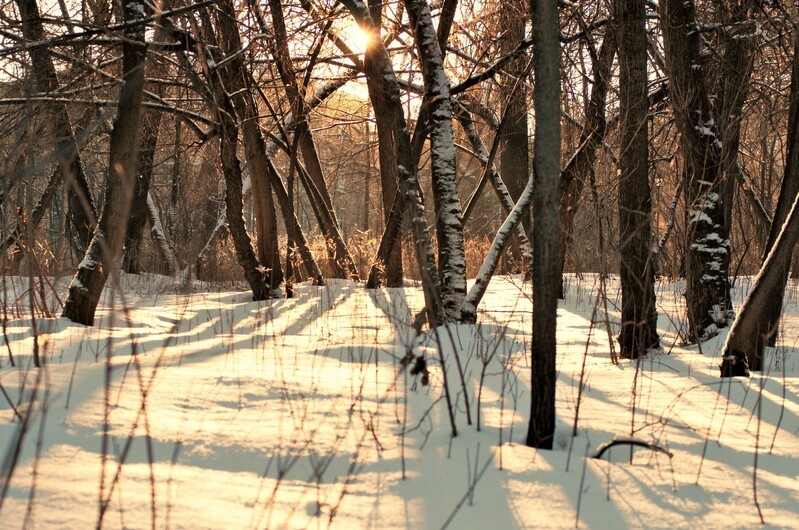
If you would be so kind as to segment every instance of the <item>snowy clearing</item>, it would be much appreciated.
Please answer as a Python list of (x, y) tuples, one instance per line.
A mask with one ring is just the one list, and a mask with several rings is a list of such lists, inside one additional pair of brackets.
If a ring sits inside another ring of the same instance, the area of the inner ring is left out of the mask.
[[(107, 528), (439, 528), (591, 527), (750, 528), (760, 524), (754, 491), (767, 527), (795, 527), (799, 516), (799, 316), (796, 285), (788, 288), (780, 345), (767, 353), (767, 371), (747, 379), (720, 380), (718, 366), (725, 333), (698, 348), (679, 345), (685, 325), (680, 284), (657, 284), (659, 326), (664, 352), (644, 361), (612, 364), (603, 303), (597, 304), (598, 278), (569, 276), (568, 295), (559, 308), (556, 450), (536, 451), (524, 446), (529, 408), (530, 285), (513, 278), (495, 278), (478, 312), (479, 326), (450, 326), (416, 336), (410, 323), (423, 302), (420, 289), (368, 291), (353, 283), (332, 280), (327, 287), (298, 286), (296, 298), (253, 303), (245, 291), (182, 293), (161, 276), (126, 276), (106, 290), (95, 327), (87, 328), (59, 318), (37, 319), (34, 331), (27, 307), (27, 280), (7, 281), (4, 300), (10, 311), (0, 343), (0, 432), (3, 498), (0, 519), (4, 528), (85, 528), (99, 524)], [(604, 442), (631, 436), (669, 452), (616, 445), (600, 459), (590, 458)], [(408, 352), (427, 360), (430, 386), (401, 365)], [(444, 357), (458, 436), (452, 439), (439, 354)], [(610, 279), (608, 306), (612, 333), (617, 333), (617, 283)], [(749, 280), (739, 278), (735, 302), (740, 303)], [(45, 362), (43, 370), (33, 367), (34, 343)], [(455, 353), (466, 377), (462, 385)]]

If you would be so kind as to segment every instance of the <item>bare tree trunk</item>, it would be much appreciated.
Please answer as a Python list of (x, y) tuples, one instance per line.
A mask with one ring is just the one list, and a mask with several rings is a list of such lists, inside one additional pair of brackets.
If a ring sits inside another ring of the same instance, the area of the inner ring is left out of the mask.
[[(593, 83), (590, 99), (586, 109), (586, 119), (580, 139), (580, 145), (561, 172), (559, 186), (560, 235), (558, 265), (558, 277), (562, 279), (566, 258), (566, 253), (572, 246), (573, 223), (578, 209), (583, 188), (593, 170), (597, 150), (604, 140), (607, 127), (605, 114), (607, 96), (611, 81), (611, 70), (617, 46), (617, 40), (613, 29), (608, 27), (601, 46), (593, 62)], [(559, 297), (563, 299), (562, 282), (559, 291)]]
[(560, 79), (560, 37), (557, 0), (531, 0), (531, 12), (533, 21), (535, 101), (534, 175), (536, 188), (533, 200), (533, 243), (535, 250), (533, 265), (533, 330), (531, 348), (532, 385), (531, 396), (531, 411), (526, 442), (528, 446), (543, 449), (553, 448), (555, 425), (556, 349), (556, 325), (558, 290), (558, 273), (557, 260), (559, 255), (558, 182), (560, 171), (561, 140)]
[(763, 351), (777, 331), (793, 253), (799, 240), (799, 40), (794, 39), (794, 46), (788, 132), (788, 151), (782, 186), (763, 264), (754, 285), (733, 324), (725, 345), (721, 373), (723, 377), (748, 375), (747, 364), (750, 370), (763, 371)]
[[(530, 172), (529, 168), (528, 115), (526, 83), (522, 79), (519, 87), (514, 89), (518, 76), (526, 76), (526, 56), (520, 56), (510, 62), (503, 70), (509, 74), (501, 77), (501, 94), (507, 101), (507, 119), (501, 133), (500, 171), (514, 202), (519, 200), (528, 181)], [(500, 39), (499, 48), (502, 55), (511, 54), (525, 38), (525, 22), (528, 18), (526, 0), (513, 0), (500, 6), (499, 30), (504, 32)], [(525, 231), (529, 238), (532, 227), (530, 215), (528, 211), (521, 220)]]
[[(46, 107), (53, 122), (53, 131), (59, 142), (56, 152), (60, 154), (54, 175), (51, 179), (54, 189), (63, 181), (67, 187), (69, 214), (77, 245), (81, 252), (86, 249), (94, 231), (97, 213), (82, 166), (79, 153), (80, 148), (75, 136), (66, 106), (63, 102), (54, 100), (47, 103)], [(32, 70), (37, 88), (41, 93), (55, 93), (58, 88), (58, 79), (51, 55), (47, 47), (31, 47), (30, 54), (33, 66)], [(45, 40), (46, 36), (36, 0), (16, 0), (22, 21), (22, 34), (28, 42), (36, 42)], [(49, 206), (49, 200), (41, 201), (46, 210)]]
[[(384, 222), (388, 225), (394, 200), (398, 190), (396, 147), (395, 128), (392, 124), (391, 110), (384, 108), (380, 94), (380, 87), (375, 81), (373, 77), (367, 76), (367, 84), (375, 118), (378, 137), (378, 154), (381, 177), (381, 192), (383, 207)], [(378, 255), (387, 287), (401, 287), (403, 283), (402, 248), (402, 237), (393, 237), (392, 245), (388, 247), (384, 256)], [(372, 17), (376, 25), (376, 31), (380, 31), (382, 24), (382, 2), (374, 0), (369, 1)], [(368, 47), (364, 56), (364, 63), (376, 61), (374, 55), (375, 51), (374, 47)], [(371, 272), (366, 286), (372, 288), (377, 287), (378, 281), (373, 281)]]
[[(288, 191), (270, 161), (267, 174), (278, 202), (289, 239), (291, 245), (297, 245), (305, 267), (314, 282), (323, 282), (320, 274), (318, 265), (307, 247), (307, 242), (298, 221), (293, 212), (292, 203), (289, 199)], [(324, 101), (348, 81), (347, 76), (326, 82), (305, 100), (307, 108), (313, 109)], [(225, 224), (225, 212), (222, 210), (202, 249), (210, 249)], [(278, 148), (277, 143), (271, 141), (266, 144), (264, 151), (268, 161)], [(288, 115), (284, 121), (283, 126), (287, 129), (293, 129), (295, 122), (293, 115)], [(245, 196), (251, 188), (252, 181), (248, 176), (243, 183), (243, 191)], [(204, 254), (204, 251), (196, 257), (199, 262)], [(288, 267), (284, 275), (291, 277)], [(299, 238), (305, 243), (300, 244)], [(298, 240), (294, 240), (295, 234)]]
[(655, 306), (654, 279), (654, 257), (652, 252), (651, 223), (652, 200), (648, 172), (648, 114), (649, 113), (647, 63), (646, 0), (617, 0), (616, 11), (619, 37), (620, 137), (621, 142), (620, 155), (619, 207), (620, 223), (620, 275), (622, 295), (620, 343), (622, 358), (635, 359), (645, 355), (648, 350), (659, 346)]
[(142, 135), (138, 165), (139, 171), (137, 177), (134, 181), (133, 195), (130, 216), (126, 230), (124, 247), (125, 251), (122, 267), (124, 271), (133, 274), (139, 274), (141, 270), (141, 246), (145, 227), (148, 217), (148, 211), (147, 198), (148, 198), (161, 119), (161, 112), (157, 110), (150, 110), (145, 112), (142, 121)]
[(158, 209), (150, 193), (146, 197), (147, 218), (151, 227), (150, 232), (159, 253), (164, 261), (167, 265), (169, 275), (175, 275), (180, 270), (180, 266), (173, 250), (170, 246), (168, 237), (161, 222)]
[(251, 182), (256, 225), (258, 260), (266, 269), (269, 276), (271, 289), (277, 288), (284, 280), (280, 259), (278, 240), (276, 214), (268, 175), (266, 147), (258, 122), (258, 113), (253, 96), (254, 88), (250, 85), (249, 80), (241, 54), (242, 47), (232, 3), (228, 0), (223, 0), (219, 5), (225, 15), (219, 20), (222, 36), (223, 52), (232, 59), (228, 67), (230, 70), (228, 91), (239, 118)]
[[(769, 233), (763, 259), (764, 265), (775, 244), (777, 239), (787, 219), (793, 200), (799, 193), (799, 134), (797, 130), (799, 126), (799, 37), (794, 35), (794, 51), (790, 98), (788, 132), (788, 149), (782, 184), (774, 216)], [(782, 309), (782, 296), (775, 296), (760, 314), (762, 318), (761, 328), (767, 330), (766, 339), (768, 346), (775, 346), (778, 333), (778, 324)], [(785, 265), (784, 275), (787, 280), (790, 269), (790, 262)], [(784, 283), (781, 292), (786, 288)], [(750, 365), (752, 369), (759, 369)]]
[[(531, 174), (526, 187), (496, 235), (472, 287), (465, 298), (462, 313), (462, 322), (476, 323), (476, 316), (477, 308), (486, 291), (491, 278), (503, 253), (516, 230), (525, 233), (521, 224), (525, 216), (529, 215), (529, 207), (533, 194), (533, 179)], [(529, 242), (526, 249), (529, 250)]]
[(428, 5), (426, 0), (406, 0), (405, 5), (414, 28), (414, 37), (418, 51), (425, 87), (425, 97), (428, 104), (430, 119), (432, 182), (436, 216), (436, 231), (438, 246), (438, 262), (442, 304), (448, 321), (455, 322), (460, 320), (460, 314), (466, 292), (466, 273), (462, 221), (462, 213), (457, 191), (452, 120), (452, 106), (449, 81), (443, 68), (443, 57)]
[(747, 19), (748, 13), (754, 6), (754, 0), (726, 0), (719, 5), (725, 18), (720, 21), (727, 29), (723, 36), (724, 51), (720, 63), (721, 85), (718, 107), (719, 111), (719, 129), (722, 140), (721, 157), (724, 174), (723, 198), (725, 230), (729, 234), (732, 228), (732, 212), (734, 193), (738, 182), (740, 169), (738, 162), (743, 106), (747, 96), (754, 63), (753, 59), (754, 41), (750, 29), (742, 26)]
[(473, 120), (467, 109), (459, 101), (456, 107), (456, 115), (483, 167), (484, 172), (476, 189), (470, 198), (464, 213), (464, 226), (467, 220), (470, 209), (474, 205), (486, 180), (490, 181), (502, 208), (508, 216), (496, 235), (471, 288), (465, 296), (461, 319), (465, 322), (476, 322), (477, 308), (500, 261), (514, 234), (521, 253), (523, 270), (530, 271), (533, 257), (532, 248), (522, 224), (525, 218), (529, 218), (533, 186), (532, 173), (528, 177), (528, 182), (515, 205), (502, 179), (493, 164), (493, 158), (499, 138), (495, 137), (491, 152), (488, 152), (474, 126)]
[[(393, 225), (398, 232), (403, 213), (407, 205), (410, 215), (417, 262), (420, 271), (428, 321), (430, 327), (435, 327), (446, 321), (441, 300), (438, 273), (427, 227), (424, 209), (420, 195), (416, 164), (400, 97), (399, 84), (386, 49), (381, 42), (374, 42), (371, 59), (365, 62), (365, 73), (375, 81), (375, 90), (370, 92), (370, 97), (379, 98), (379, 104), (388, 111), (386, 115), (394, 130), (393, 136), (396, 141), (399, 191), (392, 207), (386, 231)], [(375, 27), (368, 9), (363, 3), (357, 0), (342, 0), (357, 22), (367, 30), (374, 32)], [(389, 240), (384, 236), (381, 244)]]
[(671, 94), (675, 119), (681, 138), (685, 163), (684, 188), (688, 207), (686, 223), (686, 299), (689, 323), (689, 339), (701, 342), (716, 335), (719, 329), (727, 326), (732, 314), (729, 279), (729, 253), (730, 245), (724, 223), (723, 178), (721, 159), (721, 146), (701, 66), (703, 60), (700, 54), (700, 36), (697, 30), (694, 0), (662, 0), (660, 4), (661, 22), (664, 38), (665, 57), (671, 82)]
[(227, 224), (234, 246), (238, 262), (242, 268), (255, 300), (266, 300), (271, 294), (271, 281), (268, 273), (261, 265), (256, 257), (243, 215), (243, 184), (242, 173), (237, 154), (239, 131), (236, 113), (230, 96), (236, 83), (237, 72), (230, 61), (225, 61), (224, 66), (218, 66), (224, 62), (209, 44), (224, 43), (219, 47), (230, 49), (230, 27), (227, 23), (233, 17), (232, 8), (228, 3), (222, 2), (218, 11), (213, 11), (217, 21), (214, 27), (207, 12), (200, 12), (203, 18), (207, 59), (206, 68), (213, 93), (214, 103), (213, 107), (220, 130), (220, 161), (225, 184), (225, 208)]
[[(295, 215), (288, 192), (277, 170), (267, 156), (267, 176), (268, 176), (279, 205), (282, 212), (287, 232), (291, 234), (293, 245), (297, 247), (298, 252), (308, 275), (316, 285), (324, 285), (324, 280), (320, 269), (311, 251), (301, 226)], [(288, 270), (286, 274), (288, 277)]]
[(763, 352), (771, 334), (775, 333), (777, 327), (772, 327), (767, 318), (770, 312), (769, 306), (775, 305), (775, 301), (783, 298), (793, 251), (799, 239), (799, 195), (797, 195), (784, 225), (771, 251), (766, 259), (750, 292), (733, 324), (725, 344), (721, 367), (721, 377), (749, 376), (749, 370), (763, 371)]
[[(503, 178), (497, 171), (491, 160), (491, 154), (487, 149), (476, 129), (471, 115), (467, 109), (458, 102), (455, 111), (457, 118), (468, 138), (478, 158), (483, 166), (484, 173), (491, 185), (505, 214), (509, 216), (514, 208), (515, 204)], [(523, 226), (519, 224), (513, 230), (518, 241), (523, 261), (523, 268), (528, 269), (532, 261), (532, 247)], [(529, 215), (529, 210), (521, 213), (522, 224)], [(477, 195), (473, 195), (469, 201), (476, 201)], [(464, 211), (464, 224), (465, 224), (468, 212)], [(528, 173), (528, 183), (530, 176)]]
[[(292, 105), (295, 124), (294, 132), (299, 140), (299, 146), (307, 170), (323, 201), (321, 207), (326, 209), (332, 222), (323, 217), (318, 218), (326, 240), (333, 243), (333, 264), (336, 277), (358, 279), (358, 273), (348, 249), (340, 233), (333, 206), (327, 187), (309, 123), (303, 95), (296, 78), (288, 47), (288, 37), (283, 16), (281, 0), (269, 0), (275, 38), (275, 64)], [(315, 200), (309, 193), (309, 200)]]
[[(236, 153), (238, 141), (238, 128), (235, 122), (229, 118), (219, 116), (221, 124), (220, 147), (220, 156), (226, 191), (225, 196), (226, 218), (236, 252), (237, 257), (252, 291), (254, 300), (264, 300), (270, 296), (270, 288), (271, 282), (268, 274), (260, 265), (253, 249), (250, 237), (246, 229), (243, 213), (242, 179), (240, 165)], [(223, 108), (219, 114), (232, 114), (233, 109), (228, 101), (228, 105), (219, 105)]]
[[(125, 240), (125, 252), (122, 266), (124, 271), (135, 274), (140, 274), (142, 268), (141, 259), (141, 248), (145, 225), (149, 217), (150, 208), (148, 202), (156, 152), (162, 119), (162, 110), (152, 109), (145, 112), (142, 118), (142, 134), (138, 165), (139, 173), (134, 182), (133, 199), (130, 218), (126, 229)], [(168, 71), (168, 65), (163, 58), (151, 54), (147, 61), (146, 66), (151, 78), (162, 79)], [(169, 37), (168, 32), (157, 26), (153, 38), (157, 42), (165, 42)], [(163, 84), (159, 83), (153, 88), (158, 98), (163, 98), (165, 93)], [(163, 4), (162, 9), (169, 9), (174, 3), (168, 0)], [(172, 263), (168, 261), (168, 266), (172, 269)]]
[[(386, 224), (375, 261), (370, 271), (367, 287), (373, 288), (378, 286), (380, 282), (379, 278), (381, 269), (386, 264), (396, 260), (393, 248), (401, 248), (400, 235), (405, 212), (402, 208), (395, 211), (395, 205), (404, 207), (404, 200), (396, 201), (401, 191), (397, 190), (393, 196), (387, 196), (384, 190), (384, 203), (392, 206), (385, 220)], [(416, 125), (411, 138), (411, 149), (415, 167), (418, 166), (422, 151), (430, 129), (430, 115), (428, 102), (425, 96), (422, 102)], [(444, 54), (457, 7), (457, 0), (444, 0), (442, 4), (436, 36), (442, 55)], [(376, 0), (372, 0), (371, 7), (373, 13), (381, 14)], [(384, 115), (384, 122), (391, 122), (389, 118)], [(421, 189), (417, 189), (419, 195), (421, 198)], [(379, 96), (371, 99), (380, 100)], [(373, 102), (373, 109), (377, 105)], [(399, 4), (400, 8), (405, 4)]]
[[(136, 177), (144, 79), (144, 66), (146, 53), (144, 24), (126, 28), (123, 46), (123, 84), (119, 98), (119, 106), (111, 135), (106, 196), (101, 215), (85, 257), (70, 285), (62, 316), (81, 324), (92, 325), (99, 300), (107, 278), (113, 269), (115, 260), (122, 249), (133, 189), (133, 181)], [(145, 11), (143, 2), (132, 0), (123, 5), (123, 22), (128, 23), (144, 17)]]

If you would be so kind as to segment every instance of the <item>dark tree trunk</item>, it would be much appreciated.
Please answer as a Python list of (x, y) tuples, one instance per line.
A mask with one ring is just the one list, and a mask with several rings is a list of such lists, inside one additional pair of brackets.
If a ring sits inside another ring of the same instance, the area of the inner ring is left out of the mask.
[(686, 213), (686, 300), (689, 324), (689, 340), (702, 341), (717, 335), (719, 329), (727, 326), (732, 313), (728, 272), (730, 245), (724, 223), (723, 176), (721, 160), (721, 144), (701, 66), (703, 59), (700, 54), (700, 36), (697, 30), (693, 0), (662, 0), (660, 4), (666, 62), (671, 83), (672, 103), (676, 125), (680, 133), (685, 165), (684, 186), (688, 209)]
[[(370, 92), (370, 97), (380, 98), (378, 104), (387, 110), (386, 116), (394, 130), (393, 137), (396, 142), (397, 169), (399, 190), (394, 201), (386, 228), (387, 233), (392, 228), (398, 232), (406, 205), (409, 211), (417, 261), (422, 279), (422, 284), (429, 326), (434, 327), (446, 322), (440, 295), (438, 274), (421, 198), (415, 159), (400, 97), (399, 83), (392, 66), (390, 57), (382, 43), (376, 41), (370, 61), (365, 61), (365, 74), (374, 81), (376, 90)], [(342, 0), (357, 22), (372, 32), (375, 28), (369, 12), (362, 3), (351, 0)], [(384, 235), (381, 245), (390, 240)]]
[(748, 375), (747, 364), (750, 370), (763, 371), (763, 351), (776, 333), (781, 313), (783, 298), (790, 270), (791, 259), (799, 238), (799, 40), (795, 39), (790, 101), (788, 136), (788, 151), (783, 182), (763, 264), (755, 283), (732, 326), (725, 345), (721, 373), (725, 377)]
[[(151, 216), (148, 204), (148, 198), (150, 194), (150, 186), (162, 119), (162, 114), (160, 110), (151, 110), (144, 112), (142, 119), (142, 133), (138, 165), (139, 171), (134, 183), (133, 196), (130, 217), (126, 230), (125, 239), (125, 252), (123, 260), (123, 271), (134, 274), (139, 274), (142, 269), (142, 254), (141, 249), (144, 236), (146, 223)], [(159, 79), (164, 77), (168, 71), (167, 64), (162, 58), (152, 55), (147, 60), (147, 68), (151, 78)], [(170, 37), (164, 29), (157, 27), (153, 38), (157, 42), (165, 42)], [(161, 99), (165, 94), (163, 83), (158, 83), (152, 88)], [(172, 0), (168, 0), (163, 5), (163, 9), (169, 9), (173, 4)], [(174, 260), (170, 255), (167, 259), (169, 269), (173, 268)], [(160, 249), (166, 250), (163, 246), (166, 242), (157, 241)], [(157, 231), (153, 225), (153, 232)]]
[(648, 173), (648, 106), (646, 0), (618, 0), (616, 6), (619, 46), (620, 161), (619, 203), (620, 225), (620, 274), (622, 297), (620, 342), (622, 358), (635, 359), (645, 355), (648, 349), (659, 347), (656, 318), (654, 284), (654, 266), (651, 236), (651, 221), (652, 201)]
[[(790, 98), (788, 132), (788, 150), (784, 175), (776, 209), (768, 237), (763, 258), (763, 264), (773, 248), (787, 218), (795, 197), (799, 194), (799, 133), (797, 129), (799, 125), (799, 41), (795, 36), (794, 41), (794, 51)], [(776, 344), (778, 324), (782, 309), (782, 295), (773, 298), (770, 304), (763, 308), (761, 325), (764, 330), (769, 330), (766, 334), (767, 345), (772, 347)], [(790, 261), (785, 266), (784, 276), (787, 280), (790, 269)], [(785, 289), (785, 282), (780, 293)]]
[(139, 274), (142, 269), (141, 258), (141, 247), (146, 223), (148, 219), (148, 209), (147, 200), (149, 192), (161, 119), (160, 111), (152, 110), (144, 113), (142, 121), (142, 135), (138, 165), (139, 171), (134, 183), (130, 217), (126, 229), (124, 246), (125, 250), (122, 267), (124, 271), (133, 274)]
[(738, 162), (738, 153), (740, 145), (741, 123), (744, 102), (749, 91), (750, 80), (753, 68), (753, 52), (755, 43), (750, 29), (743, 24), (748, 18), (748, 11), (754, 8), (755, 0), (726, 0), (720, 4), (723, 15), (722, 24), (729, 29), (725, 31), (723, 39), (724, 49), (720, 66), (720, 90), (718, 107), (719, 111), (719, 129), (722, 140), (721, 157), (724, 174), (724, 184), (722, 190), (724, 205), (724, 220), (726, 233), (731, 233), (732, 225), (732, 211), (734, 194), (740, 175), (740, 168)]
[[(227, 224), (234, 246), (238, 262), (242, 268), (255, 300), (265, 300), (271, 295), (269, 274), (258, 261), (243, 217), (243, 182), (241, 169), (237, 154), (239, 131), (237, 117), (230, 95), (234, 91), (239, 73), (230, 60), (221, 68), (208, 68), (215, 103), (214, 108), (220, 131), (220, 161), (225, 184), (225, 207)], [(215, 31), (206, 12), (202, 12), (206, 43), (218, 42), (223, 43), (220, 47), (230, 49), (229, 43), (232, 39), (230, 22), (235, 20), (230, 2), (220, 2), (219, 11), (215, 11), (216, 20)], [(216, 64), (220, 64), (223, 60), (208, 47), (205, 51)]]
[[(65, 104), (60, 101), (50, 101), (46, 105), (58, 143), (56, 151), (59, 155), (58, 162), (52, 181), (54, 190), (62, 181), (67, 187), (68, 210), (74, 235), (73, 242), (81, 253), (86, 249), (94, 231), (97, 214), (80, 159), (80, 147), (74, 135), (74, 131)], [(30, 50), (33, 74), (38, 91), (42, 93), (55, 93), (58, 88), (57, 73), (50, 53), (47, 47), (35, 47)], [(36, 0), (16, 0), (22, 21), (22, 30), (24, 38), (29, 42), (43, 41), (46, 37)], [(40, 202), (46, 210), (49, 206), (50, 199)]]
[[(238, 141), (238, 128), (232, 120), (221, 118), (220, 157), (225, 184), (225, 202), (227, 222), (238, 260), (244, 271), (245, 276), (252, 291), (254, 300), (264, 300), (269, 297), (271, 282), (267, 273), (260, 265), (253, 249), (250, 237), (247, 232), (243, 215), (243, 202), (241, 169), (236, 153)], [(225, 105), (222, 111), (232, 113), (233, 109), (230, 105)]]
[[(583, 188), (593, 170), (597, 152), (604, 139), (606, 131), (606, 100), (611, 81), (611, 70), (617, 46), (617, 40), (613, 29), (609, 28), (606, 32), (602, 44), (593, 61), (593, 83), (590, 99), (587, 106), (585, 123), (580, 139), (580, 145), (561, 172), (559, 186), (560, 233), (558, 262), (558, 277), (562, 279), (566, 258), (566, 253), (572, 246), (573, 223), (579, 206)], [(563, 299), (562, 284), (559, 290), (559, 297)]]
[[(122, 249), (133, 189), (133, 181), (136, 177), (144, 79), (144, 65), (146, 53), (144, 24), (126, 28), (123, 46), (123, 85), (120, 92), (118, 109), (110, 139), (110, 147), (106, 196), (102, 212), (94, 234), (83, 261), (79, 266), (74, 279), (70, 285), (62, 316), (80, 324), (92, 325), (99, 300), (107, 278), (113, 269), (115, 260)], [(143, 2), (131, 0), (123, 5), (123, 22), (128, 23), (143, 17), (145, 10)]]
[[(316, 210), (326, 209), (328, 215), (317, 218), (327, 241), (332, 242), (333, 269), (336, 277), (358, 279), (358, 273), (353, 260), (341, 235), (318, 155), (309, 123), (304, 98), (301, 92), (292, 63), (288, 45), (289, 41), (283, 16), (281, 0), (269, 0), (275, 36), (275, 63), (288, 97), (291, 102), (295, 121), (294, 133), (298, 139), (298, 146), (310, 177), (319, 193), (322, 202)], [(310, 191), (306, 190), (311, 201), (317, 200)]]
[[(379, 109), (375, 103), (380, 98), (370, 98), (372, 102), (376, 120), (378, 137), (378, 153), (381, 176), (381, 191), (384, 220), (388, 224), (391, 211), (398, 188), (396, 150), (396, 142), (393, 131), (383, 109)], [(381, 263), (384, 268), (385, 281), (386, 287), (401, 287), (403, 283), (402, 242), (401, 233), (393, 239), (393, 243), (389, 248), (386, 256), (380, 256)], [(368, 79), (368, 85), (374, 85), (373, 81)]]
[(535, 191), (533, 202), (533, 244), (535, 251), (533, 263), (533, 325), (531, 349), (532, 382), (530, 419), (526, 442), (528, 446), (543, 449), (552, 449), (555, 429), (556, 347), (556, 321), (559, 278), (557, 265), (559, 240), (558, 203), (558, 181), (560, 173), (561, 138), (560, 81), (560, 35), (556, 0), (531, 0), (531, 11), (533, 22), (535, 97), (534, 173)]
[[(390, 110), (384, 108), (379, 92), (380, 88), (371, 77), (367, 77), (367, 84), (374, 113), (378, 138), (378, 155), (380, 171), (382, 200), (384, 221), (388, 224), (393, 203), (398, 190), (395, 130), (391, 123)], [(378, 256), (386, 287), (399, 287), (403, 286), (402, 237), (395, 237), (385, 256)], [(376, 26), (376, 31), (380, 32), (382, 25), (382, 1), (370, 0), (369, 5), (372, 19)], [(364, 55), (364, 63), (375, 60), (374, 55), (374, 47), (369, 47)], [(377, 287), (377, 281), (372, 281), (372, 273), (366, 286), (372, 288)]]
[(234, 57), (228, 67), (230, 71), (228, 93), (232, 94), (231, 99), (238, 115), (245, 148), (245, 154), (251, 181), (257, 238), (257, 254), (260, 264), (265, 267), (270, 281), (270, 288), (275, 289), (284, 281), (279, 252), (276, 215), (268, 173), (266, 147), (258, 122), (258, 111), (253, 97), (254, 87), (251, 86), (241, 54), (242, 47), (232, 3), (226, 0), (220, 3), (220, 7), (227, 16), (220, 18), (223, 51), (227, 56)]
[[(391, 125), (390, 110), (383, 107), (379, 92), (380, 88), (372, 77), (367, 77), (367, 85), (375, 116), (378, 139), (378, 153), (381, 176), (381, 190), (384, 220), (388, 224), (392, 207), (398, 190), (395, 128)], [(402, 237), (394, 237), (384, 256), (378, 255), (378, 259), (383, 270), (386, 287), (400, 287), (403, 283), (402, 250)], [(365, 54), (364, 63), (374, 62), (372, 47)], [(371, 289), (378, 285), (367, 284)]]
[[(277, 170), (267, 156), (267, 174), (282, 212), (287, 233), (291, 233), (293, 245), (296, 246), (304, 267), (308, 276), (317, 285), (324, 285), (324, 280), (320, 269), (311, 251), (301, 226), (298, 220), (294, 214), (289, 194)], [(288, 270), (286, 274), (288, 277)]]
[[(507, 102), (507, 118), (501, 132), (501, 148), (499, 164), (500, 172), (514, 202), (518, 201), (527, 183), (529, 175), (529, 159), (527, 94), (525, 79), (520, 79), (520, 86), (514, 90), (518, 77), (526, 75), (526, 56), (521, 55), (509, 63), (503, 70), (510, 75), (500, 77), (501, 93)], [(499, 43), (500, 53), (504, 55), (512, 53), (525, 37), (525, 22), (528, 18), (525, 0), (514, 0), (500, 7), (500, 30), (504, 32)], [(531, 218), (528, 213), (521, 218), (524, 229), (529, 239), (531, 232)]]

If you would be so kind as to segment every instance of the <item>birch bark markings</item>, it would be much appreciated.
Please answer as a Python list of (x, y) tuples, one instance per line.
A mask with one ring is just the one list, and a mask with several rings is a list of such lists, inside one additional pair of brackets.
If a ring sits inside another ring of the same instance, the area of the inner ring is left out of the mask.
[[(421, 199), (415, 159), (411, 146), (410, 137), (400, 97), (399, 83), (386, 50), (380, 41), (374, 43), (364, 62), (366, 75), (374, 81), (374, 89), (370, 91), (370, 98), (375, 98), (377, 104), (384, 108), (394, 130), (393, 136), (396, 141), (397, 174), (400, 192), (394, 201), (387, 226), (393, 226), (399, 231), (400, 221), (407, 204), (410, 215), (417, 263), (420, 271), (428, 321), (431, 327), (436, 327), (446, 321), (441, 299), (439, 278), (426, 221), (424, 207)], [(356, 22), (369, 31), (374, 32), (375, 28), (368, 8), (364, 2), (357, 0), (340, 0), (351, 13)], [(380, 245), (390, 240), (385, 235)]]
[(459, 321), (466, 290), (466, 271), (461, 208), (457, 193), (452, 118), (452, 103), (450, 97), (450, 84), (443, 65), (443, 58), (427, 0), (405, 0), (405, 6), (414, 29), (414, 35), (425, 86), (425, 96), (428, 106), (430, 121), (431, 160), (432, 182), (436, 220), (436, 234), (438, 245), (438, 265), (441, 282), (441, 298), (447, 321)]

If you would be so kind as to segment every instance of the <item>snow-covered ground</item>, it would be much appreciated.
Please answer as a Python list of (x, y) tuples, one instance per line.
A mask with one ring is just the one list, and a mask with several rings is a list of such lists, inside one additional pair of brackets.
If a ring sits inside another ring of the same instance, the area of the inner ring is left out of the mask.
[[(101, 523), (105, 528), (442, 528), (588, 527), (749, 528), (760, 524), (755, 497), (768, 527), (799, 527), (799, 319), (796, 285), (788, 289), (781, 345), (768, 354), (768, 370), (749, 379), (720, 380), (718, 366), (723, 335), (698, 347), (681, 347), (679, 336), (685, 325), (679, 284), (658, 283), (659, 321), (664, 352), (644, 361), (612, 363), (609, 335), (617, 332), (617, 283), (608, 281), (607, 317), (596, 277), (571, 278), (558, 320), (557, 432), (554, 451), (537, 451), (524, 446), (529, 400), (530, 286), (510, 278), (496, 278), (480, 307), (479, 326), (455, 326), (416, 336), (410, 323), (423, 302), (418, 288), (370, 292), (350, 282), (332, 282), (327, 287), (298, 286), (296, 299), (251, 302), (246, 292), (182, 292), (160, 276), (125, 277), (105, 294), (96, 326), (87, 328), (56, 318), (30, 321), (26, 280), (7, 281), (4, 298), (9, 315), (0, 344), (0, 472), (0, 528), (87, 528)], [(600, 459), (591, 458), (601, 445), (617, 438), (642, 440), (664, 451), (615, 446)], [(430, 382), (427, 387), (403, 365), (409, 353), (426, 359)], [(458, 433), (454, 439), (443, 391), (442, 354)], [(32, 366), (35, 342), (44, 368)], [(736, 289), (738, 305), (746, 286), (743, 278)]]

